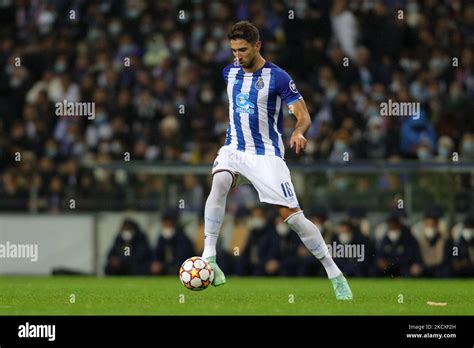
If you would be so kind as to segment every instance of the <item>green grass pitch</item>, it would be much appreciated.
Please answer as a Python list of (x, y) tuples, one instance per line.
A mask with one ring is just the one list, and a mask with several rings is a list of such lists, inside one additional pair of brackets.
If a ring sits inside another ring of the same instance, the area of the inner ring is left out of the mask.
[[(0, 276), (0, 315), (474, 315), (474, 279), (431, 280), (427, 279), (348, 279), (354, 294), (354, 301), (336, 301), (329, 280), (321, 278), (261, 278), (229, 277), (226, 285), (197, 292), (190, 291), (182, 286), (178, 277), (88, 277), (76, 276), (62, 277)], [(444, 306), (432, 306), (427, 304), (428, 301), (448, 303)]]

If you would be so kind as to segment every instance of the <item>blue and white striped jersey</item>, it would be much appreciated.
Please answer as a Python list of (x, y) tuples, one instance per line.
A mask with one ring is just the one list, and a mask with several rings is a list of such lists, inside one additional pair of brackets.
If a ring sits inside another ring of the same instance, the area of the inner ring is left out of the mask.
[(229, 122), (225, 146), (251, 154), (264, 155), (274, 155), (284, 158), (284, 145), (282, 139), (283, 122), (282, 107), (282, 99), (288, 106), (302, 98), (289, 74), (273, 63), (266, 61), (263, 67), (252, 73), (246, 73), (240, 66), (233, 64), (226, 66), (222, 71), (227, 87), (227, 92), (229, 100)]

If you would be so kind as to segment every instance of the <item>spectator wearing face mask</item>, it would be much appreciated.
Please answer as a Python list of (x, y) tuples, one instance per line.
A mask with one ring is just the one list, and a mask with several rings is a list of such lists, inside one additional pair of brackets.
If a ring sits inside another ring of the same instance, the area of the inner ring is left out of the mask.
[(373, 276), (375, 272), (373, 266), (374, 252), (374, 248), (370, 239), (362, 234), (357, 226), (347, 220), (341, 223), (338, 227), (337, 234), (334, 236), (333, 243), (331, 243), (333, 257), (336, 263), (344, 274), (350, 276), (356, 276), (360, 277), (367, 276)]
[(186, 235), (178, 222), (178, 216), (175, 212), (170, 210), (164, 213), (162, 217), (162, 224), (157, 244), (153, 252), (153, 261), (150, 268), (152, 275), (174, 275), (178, 274), (180, 266), (186, 259), (195, 255), (192, 243), (190, 239)]
[[(374, 226), (373, 237), (374, 235), (375, 248), (378, 249), (381, 242), (383, 238), (386, 234), (388, 228), (388, 224), (385, 218), (383, 221)], [(406, 212), (404, 208), (393, 207), (390, 211), (389, 216), (398, 219), (401, 225), (408, 226), (408, 217)]]
[(465, 132), (462, 137), (460, 147), (460, 155), (461, 159), (470, 160), (474, 160), (474, 132)]
[(370, 228), (370, 224), (367, 215), (368, 212), (365, 206), (360, 204), (349, 207), (348, 212), (348, 222), (352, 224), (360, 233), (365, 236), (369, 236)]
[(388, 143), (392, 138), (386, 136), (386, 131), (383, 119), (378, 116), (371, 116), (367, 123), (367, 128), (360, 145), (361, 153), (361, 158), (379, 159), (386, 158), (388, 154)]
[(274, 219), (274, 223), (269, 234), (267, 244), (269, 251), (269, 256), (265, 263), (265, 274), (270, 275), (292, 276), (299, 275), (305, 275), (303, 274), (298, 274), (298, 268), (299, 262), (297, 255), (297, 250), (300, 246), (304, 246), (296, 233), (291, 230), (287, 224), (285, 224), (281, 218), (278, 217)]
[(242, 253), (236, 262), (236, 273), (239, 275), (256, 275), (261, 276), (267, 274), (265, 267), (266, 263), (270, 258), (269, 239), (273, 228), (269, 222), (268, 224), (266, 212), (261, 206), (257, 206), (253, 208), (252, 207), (250, 216), (247, 221), (247, 227), (249, 231), (249, 234)]
[(437, 153), (436, 160), (439, 162), (445, 162), (452, 161), (453, 158), (454, 144), (453, 140), (448, 136), (441, 136), (438, 141)]
[(449, 277), (451, 272), (450, 269), (452, 250), (452, 243), (441, 229), (439, 220), (440, 216), (434, 211), (428, 211), (425, 215), (421, 232), (417, 237), (420, 248), (421, 255), (423, 263), (423, 276), (432, 277)]
[(420, 251), (418, 243), (406, 226), (402, 225), (398, 217), (394, 216), (390, 216), (387, 220), (387, 230), (385, 235), (382, 239), (376, 251), (376, 271), (378, 276), (391, 276), (414, 277), (421, 276), (423, 271)]
[(466, 218), (463, 223), (460, 235), (456, 242), (454, 244), (456, 253), (453, 253), (452, 263), (452, 267), (454, 276), (459, 277), (474, 277), (474, 214), (469, 214)]
[[(312, 155), (314, 160), (319, 159), (326, 159), (330, 156), (333, 140), (333, 128), (331, 122), (331, 118), (328, 113), (322, 110), (315, 119), (316, 119), (314, 129), (313, 127), (314, 137), (308, 140), (307, 150), (313, 150)], [(312, 131), (310, 128), (309, 133)]]
[(334, 135), (334, 145), (329, 157), (329, 161), (333, 163), (343, 163), (348, 160), (353, 158), (353, 152), (350, 147), (351, 137), (347, 130), (339, 129)]
[(137, 223), (133, 220), (129, 219), (125, 219), (120, 230), (115, 239), (114, 243), (109, 252), (105, 269), (105, 275), (145, 275), (149, 274), (149, 267), (151, 259), (151, 252), (148, 240), (145, 234), (140, 229)]

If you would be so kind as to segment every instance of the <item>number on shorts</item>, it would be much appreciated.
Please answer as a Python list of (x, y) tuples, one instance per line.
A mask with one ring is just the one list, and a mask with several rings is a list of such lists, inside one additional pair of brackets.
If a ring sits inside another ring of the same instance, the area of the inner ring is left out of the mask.
[(284, 195), (286, 197), (293, 197), (293, 193), (289, 182), (283, 182), (285, 183), (281, 183), (281, 187)]

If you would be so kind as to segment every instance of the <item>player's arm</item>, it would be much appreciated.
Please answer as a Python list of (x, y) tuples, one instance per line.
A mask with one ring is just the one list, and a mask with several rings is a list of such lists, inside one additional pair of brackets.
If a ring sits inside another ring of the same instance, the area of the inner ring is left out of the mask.
[(296, 154), (299, 154), (299, 151), (305, 149), (307, 143), (307, 139), (303, 136), (306, 132), (311, 126), (311, 119), (305, 103), (303, 98), (289, 105), (289, 109), (292, 114), (296, 117), (297, 121), (295, 128), (291, 136), (290, 141), (290, 147), (293, 148), (295, 147)]

